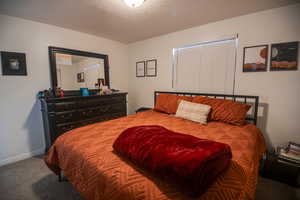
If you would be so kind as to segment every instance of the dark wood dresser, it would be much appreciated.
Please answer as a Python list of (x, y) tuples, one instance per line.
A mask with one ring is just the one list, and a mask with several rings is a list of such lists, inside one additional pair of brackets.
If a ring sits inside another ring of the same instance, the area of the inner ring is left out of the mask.
[(43, 98), (45, 97), (40, 98), (41, 104), (41, 109), (43, 117), (44, 128), (45, 132), (46, 144), (46, 151), (53, 144), (57, 137), (69, 130), (82, 126), (98, 122), (105, 121), (125, 116), (127, 115), (127, 103), (126, 99), (127, 93), (115, 93), (107, 95), (94, 95), (85, 97), (81, 96), (72, 96), (59, 98), (53, 97)]

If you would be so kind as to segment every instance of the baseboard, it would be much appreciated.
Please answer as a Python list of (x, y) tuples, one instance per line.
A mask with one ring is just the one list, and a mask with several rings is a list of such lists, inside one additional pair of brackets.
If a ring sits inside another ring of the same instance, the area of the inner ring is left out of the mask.
[(2, 160), (0, 160), (0, 167), (5, 165), (13, 163), (19, 161), (35, 156), (44, 154), (45, 152), (45, 148), (41, 148), (27, 153), (23, 153), (6, 159)]

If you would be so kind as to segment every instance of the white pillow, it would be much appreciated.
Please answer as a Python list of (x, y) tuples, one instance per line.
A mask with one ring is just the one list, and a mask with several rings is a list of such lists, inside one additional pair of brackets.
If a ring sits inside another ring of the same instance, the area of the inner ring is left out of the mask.
[(177, 109), (175, 116), (178, 117), (186, 119), (203, 124), (207, 124), (207, 118), (211, 108), (209, 105), (202, 104), (198, 103), (194, 103), (187, 101), (181, 100)]

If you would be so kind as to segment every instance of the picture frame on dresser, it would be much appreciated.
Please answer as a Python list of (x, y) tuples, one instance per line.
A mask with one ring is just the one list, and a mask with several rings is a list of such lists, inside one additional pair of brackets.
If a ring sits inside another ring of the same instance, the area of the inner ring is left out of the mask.
[(83, 83), (84, 81), (84, 72), (79, 72), (81, 73), (77, 73), (77, 82), (79, 83)]

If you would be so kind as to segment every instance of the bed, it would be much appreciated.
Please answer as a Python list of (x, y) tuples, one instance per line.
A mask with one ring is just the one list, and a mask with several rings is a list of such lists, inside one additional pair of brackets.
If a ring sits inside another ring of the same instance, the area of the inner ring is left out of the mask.
[[(265, 150), (265, 144), (261, 133), (255, 125), (257, 119), (258, 97), (252, 96), (224, 95), (218, 94), (180, 93), (176, 92), (177, 95), (184, 95), (195, 96), (199, 95), (210, 96), (216, 98), (229, 98), (235, 101), (241, 101), (245, 103), (253, 104), (252, 115), (246, 119), (252, 122), (242, 126), (236, 126), (221, 122), (212, 121), (205, 125), (201, 125), (197, 123), (152, 110), (147, 111), (105, 122), (98, 123), (75, 129), (68, 132), (59, 137), (48, 152), (45, 158), (46, 163), (51, 170), (58, 175), (63, 171), (64, 175), (80, 193), (85, 199), (90, 200), (123, 199), (121, 200), (145, 199), (149, 200), (186, 199), (191, 199), (167, 183), (162, 181), (143, 170), (136, 167), (129, 162), (121, 158), (113, 152), (112, 145), (115, 140), (122, 131), (130, 127), (142, 125), (159, 125), (174, 131), (192, 135), (201, 138), (229, 144), (232, 150), (233, 157), (229, 167), (225, 172), (221, 174), (205, 193), (195, 199), (201, 200), (233, 199), (242, 200), (254, 199), (258, 173), (259, 162)], [(155, 92), (154, 97), (162, 93), (171, 93), (169, 92)]]

